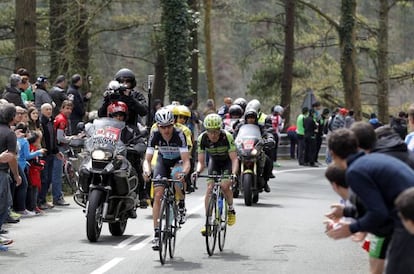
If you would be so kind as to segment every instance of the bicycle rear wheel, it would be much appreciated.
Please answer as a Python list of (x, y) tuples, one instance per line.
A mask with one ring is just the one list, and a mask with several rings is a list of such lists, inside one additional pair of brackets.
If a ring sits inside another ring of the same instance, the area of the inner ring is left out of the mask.
[(218, 215), (220, 219), (219, 220), (218, 237), (219, 250), (222, 251), (223, 251), (225, 243), (227, 228), (227, 215), (228, 209), (227, 200), (223, 198), (222, 210), (221, 211), (219, 215)]
[(217, 203), (216, 204), (216, 199), (212, 197), (213, 198), (210, 198), (207, 210), (206, 217), (206, 225), (205, 223), (206, 232), (205, 236), (206, 240), (206, 246), (209, 256), (213, 256), (216, 243), (218, 226), (216, 213), (217, 213), (216, 207)]
[(172, 222), (173, 223), (169, 224), (170, 230), (169, 238), (168, 240), (169, 250), (169, 254), (170, 258), (174, 258), (176, 239), (177, 231), (179, 227), (178, 221), (177, 218), (177, 212), (176, 208), (170, 207), (169, 213), (173, 215), (171, 216), (170, 214), (169, 220), (172, 220)]
[(167, 203), (163, 199), (161, 202), (159, 220), (159, 234), (160, 232), (159, 239), (159, 255), (160, 261), (162, 265), (165, 264), (166, 258), (167, 249), (168, 233), (168, 224), (169, 212)]

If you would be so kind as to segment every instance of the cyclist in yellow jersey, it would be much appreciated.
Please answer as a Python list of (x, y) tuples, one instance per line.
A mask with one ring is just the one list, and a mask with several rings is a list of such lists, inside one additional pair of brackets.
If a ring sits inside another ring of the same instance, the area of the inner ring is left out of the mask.
[[(233, 175), (230, 177), (234, 178), (237, 173), (239, 165), (234, 140), (232, 134), (221, 128), (223, 124), (221, 117), (217, 114), (210, 114), (205, 117), (204, 122), (205, 131), (201, 133), (198, 139), (198, 161), (196, 170), (192, 176), (196, 178), (205, 168), (205, 152), (209, 153), (210, 159), (208, 165), (208, 174), (214, 174)], [(233, 204), (233, 194), (231, 188), (232, 183), (230, 179), (227, 178), (222, 180), (221, 187), (229, 206), (228, 215), (228, 225), (235, 225), (236, 219), (235, 210)], [(210, 193), (211, 193), (214, 181), (208, 180), (208, 185), (205, 197), (205, 207), (207, 208)], [(201, 231), (204, 236), (205, 230), (205, 226)]]

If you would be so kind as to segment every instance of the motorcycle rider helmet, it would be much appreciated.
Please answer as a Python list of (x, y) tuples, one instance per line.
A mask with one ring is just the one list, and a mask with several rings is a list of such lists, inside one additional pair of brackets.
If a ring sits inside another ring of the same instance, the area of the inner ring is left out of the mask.
[(253, 108), (249, 108), (251, 109), (246, 109), (246, 111), (244, 115), (246, 121), (249, 118), (253, 117), (256, 121), (257, 119), (257, 111)]
[(116, 73), (114, 77), (116, 81), (117, 81), (121, 84), (125, 82), (130, 83), (130, 84), (129, 88), (133, 89), (136, 85), (136, 82), (135, 75), (131, 70), (126, 68), (122, 68)]
[(210, 113), (212, 114), (208, 114), (205, 118), (203, 124), (206, 130), (207, 129), (221, 129), (223, 124), (221, 116), (215, 113)]
[(234, 115), (235, 116), (239, 118), (242, 117), (243, 113), (243, 110), (241, 106), (236, 104), (232, 104), (234, 105), (230, 106), (229, 111), (230, 116), (232, 119)]
[(275, 112), (280, 113), (278, 114), (283, 114), (284, 108), (282, 106), (278, 105), (276, 105), (273, 110)]
[(238, 105), (243, 109), (243, 113), (245, 110), (247, 105), (247, 101), (243, 98), (238, 98), (233, 102), (234, 105)]
[(155, 122), (160, 126), (166, 126), (174, 124), (174, 117), (172, 111), (165, 107), (161, 108), (155, 113)]
[(246, 111), (248, 109), (253, 109), (257, 112), (255, 113), (259, 113), (261, 108), (261, 104), (259, 100), (255, 99), (254, 99), (250, 101), (249, 102), (246, 107)]
[(125, 102), (120, 101), (116, 101), (112, 103), (107, 107), (107, 113), (109, 117), (115, 117), (118, 115), (122, 115), (126, 118), (128, 111), (128, 107)]

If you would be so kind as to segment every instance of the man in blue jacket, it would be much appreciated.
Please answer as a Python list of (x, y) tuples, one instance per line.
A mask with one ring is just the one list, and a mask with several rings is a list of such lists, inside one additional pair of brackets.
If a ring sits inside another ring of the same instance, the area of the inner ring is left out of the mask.
[(366, 154), (363, 152), (358, 152), (358, 142), (354, 133), (348, 129), (338, 129), (331, 134), (328, 140), (328, 148), (336, 165), (346, 169), (346, 182), (352, 190), (361, 200), (366, 210), (365, 215), (348, 224), (343, 224), (339, 227), (327, 231), (327, 235), (334, 239), (339, 239), (348, 237), (357, 232), (372, 232), (381, 227), (392, 219), (393, 225), (392, 239), (388, 250), (386, 261), (386, 274), (407, 273), (414, 273), (414, 236), (409, 234), (404, 228), (398, 216), (394, 202), (398, 195), (406, 189), (414, 186), (414, 171), (407, 165), (401, 161), (390, 156), (379, 153), (374, 153)]

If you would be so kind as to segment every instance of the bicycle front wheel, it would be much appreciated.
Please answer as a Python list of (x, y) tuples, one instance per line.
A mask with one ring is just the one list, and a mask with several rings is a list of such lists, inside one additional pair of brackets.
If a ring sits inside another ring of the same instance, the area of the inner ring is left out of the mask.
[(173, 221), (172, 222), (170, 225), (170, 236), (168, 240), (169, 250), (169, 254), (170, 258), (174, 258), (176, 239), (177, 231), (179, 226), (177, 218), (178, 209), (177, 211), (176, 206), (173, 207), (170, 207), (169, 213), (170, 215), (169, 220)]
[(212, 197), (209, 202), (206, 214), (206, 221), (205, 227), (206, 229), (205, 234), (207, 253), (208, 251), (209, 256), (213, 256), (216, 243), (218, 226), (216, 213), (217, 215), (216, 199)]
[(166, 260), (167, 247), (168, 237), (168, 221), (169, 215), (168, 204), (164, 201), (166, 200), (162, 200), (161, 202), (159, 220), (159, 234), (160, 232), (159, 239), (159, 256), (161, 264), (164, 265)]
[(219, 224), (220, 224), (218, 230), (218, 238), (219, 250), (223, 252), (226, 237), (227, 227), (227, 217), (228, 207), (227, 202), (223, 197), (223, 202), (221, 210), (219, 209), (220, 212), (219, 217), (220, 215)]

